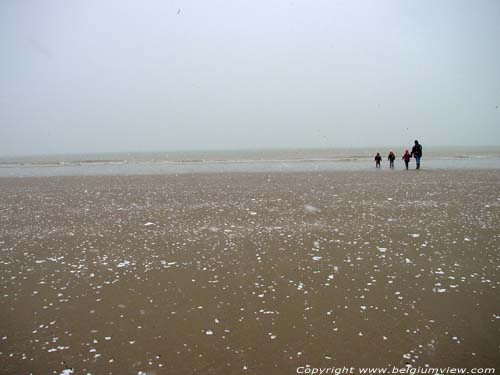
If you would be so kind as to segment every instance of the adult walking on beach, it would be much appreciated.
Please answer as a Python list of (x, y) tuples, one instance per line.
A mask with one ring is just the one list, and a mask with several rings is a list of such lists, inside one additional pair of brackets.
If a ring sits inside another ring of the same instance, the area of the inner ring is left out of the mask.
[(404, 159), (406, 170), (410, 169), (409, 168), (409, 162), (411, 158), (411, 156), (408, 149), (406, 149), (404, 154), (402, 158), (403, 161)]
[(419, 144), (418, 140), (415, 140), (415, 143), (412, 149), (410, 156), (411, 156), (415, 157), (416, 163), (416, 169), (420, 169), (420, 162), (422, 155), (422, 146), (423, 145)]
[(380, 164), (382, 159), (380, 153), (377, 152), (377, 153), (374, 159), (376, 164), (376, 168), (380, 168)]
[(389, 153), (388, 157), (389, 163), (390, 168), (394, 168), (394, 161), (396, 157), (392, 150)]

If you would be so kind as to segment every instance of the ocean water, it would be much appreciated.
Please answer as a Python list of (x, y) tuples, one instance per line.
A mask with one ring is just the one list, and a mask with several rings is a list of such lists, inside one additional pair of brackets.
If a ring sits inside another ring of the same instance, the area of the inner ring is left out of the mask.
[[(374, 170), (373, 155), (379, 151), (383, 157), (382, 169), (388, 169), (387, 155), (390, 149), (396, 153), (396, 170), (405, 169), (401, 159), (403, 147), (386, 148), (292, 149), (243, 150), (225, 151), (189, 151), (79, 154), (62, 154), (31, 156), (0, 156), (0, 177), (57, 176), (86, 175), (135, 175), (201, 173), (260, 172), (347, 171)], [(422, 169), (500, 169), (500, 147), (425, 147), (422, 162)], [(414, 168), (413, 159), (410, 166)]]

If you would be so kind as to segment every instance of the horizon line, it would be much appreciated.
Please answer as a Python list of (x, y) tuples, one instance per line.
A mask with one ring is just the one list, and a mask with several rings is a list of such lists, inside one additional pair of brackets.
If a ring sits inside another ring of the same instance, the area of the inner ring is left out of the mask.
[[(203, 149), (199, 148), (187, 149), (178, 149), (134, 150), (122, 150), (118, 151), (114, 150), (102, 151), (85, 151), (63, 152), (48, 152), (26, 153), (20, 153), (0, 154), (0, 158), (15, 157), (35, 157), (39, 156), (44, 157), (51, 156), (74, 155), (110, 154), (130, 154), (153, 153), (170, 153), (213, 152), (254, 152), (265, 151), (316, 150), (320, 151), (333, 150), (348, 150), (371, 149), (375, 151), (379, 149), (385, 149), (389, 150), (397, 148), (407, 148), (412, 146), (402, 145), (378, 145), (374, 146), (344, 146), (326, 147), (322, 146), (316, 147), (305, 147), (295, 146), (289, 147), (285, 146), (281, 147), (227, 148), (215, 148)], [(429, 145), (422, 143), (424, 147), (429, 148), (500, 148), (500, 144), (498, 145)]]

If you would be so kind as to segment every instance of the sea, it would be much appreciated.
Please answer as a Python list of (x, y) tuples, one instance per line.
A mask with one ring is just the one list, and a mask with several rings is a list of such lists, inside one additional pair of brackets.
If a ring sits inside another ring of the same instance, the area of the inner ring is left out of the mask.
[[(395, 170), (404, 170), (404, 164), (401, 158), (404, 151), (403, 147), (386, 147), (382, 148), (287, 149), (238, 150), (222, 151), (174, 151), (65, 154), (18, 156), (0, 156), (0, 177), (72, 176), (99, 175), (139, 175), (211, 173), (252, 172), (294, 172), (363, 171), (376, 170), (373, 159), (376, 152), (380, 152), (383, 158), (382, 170), (389, 170), (387, 155), (391, 149), (397, 156)], [(422, 169), (430, 170), (449, 169), (500, 169), (500, 145), (489, 147), (425, 147), (422, 162)], [(409, 168), (415, 167), (413, 158)]]

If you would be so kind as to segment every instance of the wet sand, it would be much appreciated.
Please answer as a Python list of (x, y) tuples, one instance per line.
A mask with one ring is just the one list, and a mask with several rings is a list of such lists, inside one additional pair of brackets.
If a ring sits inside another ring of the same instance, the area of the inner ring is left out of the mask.
[(500, 299), (499, 288), (500, 200), (500, 171), (381, 171), (368, 172), (269, 174), (220, 174), (171, 176), (0, 178), (0, 373), (5, 374), (70, 374), (131, 374), (295, 374), (297, 366), (426, 366), (500, 367)]

